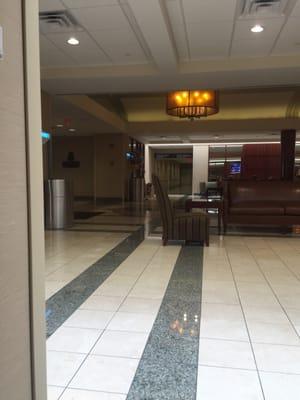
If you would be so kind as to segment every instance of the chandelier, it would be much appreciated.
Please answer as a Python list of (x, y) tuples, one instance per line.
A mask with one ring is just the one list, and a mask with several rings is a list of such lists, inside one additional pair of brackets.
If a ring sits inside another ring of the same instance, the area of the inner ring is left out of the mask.
[(185, 90), (187, 91), (177, 91), (168, 93), (167, 98), (166, 106), (166, 110), (167, 114), (181, 118), (187, 118), (191, 119), (205, 117), (218, 113), (219, 109), (219, 105), (218, 92), (211, 90), (195, 90), (191, 91)]

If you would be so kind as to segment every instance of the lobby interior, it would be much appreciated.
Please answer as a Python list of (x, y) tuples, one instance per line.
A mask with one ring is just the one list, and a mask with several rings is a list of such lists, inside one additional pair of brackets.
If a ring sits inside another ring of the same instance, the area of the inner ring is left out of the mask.
[[(29, 0), (27, 5), (5, 0), (0, 7), (0, 25), (3, 29), (3, 50), (0, 42), (0, 85), (5, 89), (0, 96), (0, 192), (4, 199), (0, 201), (0, 265), (0, 313), (8, 322), (0, 343), (2, 352), (0, 390), (5, 399), (24, 400), (298, 400), (300, 396), (300, 36), (300, 0)], [(14, 54), (20, 54), (19, 67), (15, 65)], [(23, 29), (13, 32), (12, 22)]]

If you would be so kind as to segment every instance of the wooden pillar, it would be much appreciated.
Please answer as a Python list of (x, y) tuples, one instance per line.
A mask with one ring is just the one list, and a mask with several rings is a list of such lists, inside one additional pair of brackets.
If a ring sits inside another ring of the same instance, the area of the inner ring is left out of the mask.
[(290, 181), (294, 179), (295, 153), (296, 133), (296, 130), (282, 130), (281, 133), (281, 176), (282, 180)]

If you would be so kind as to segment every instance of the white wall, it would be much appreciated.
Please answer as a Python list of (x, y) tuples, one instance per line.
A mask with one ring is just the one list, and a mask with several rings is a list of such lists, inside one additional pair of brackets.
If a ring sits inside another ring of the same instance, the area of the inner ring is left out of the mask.
[(193, 148), (193, 193), (199, 193), (200, 188), (199, 184), (201, 183), (199, 182), (207, 182), (208, 180), (208, 170), (209, 146), (207, 145), (194, 145)]

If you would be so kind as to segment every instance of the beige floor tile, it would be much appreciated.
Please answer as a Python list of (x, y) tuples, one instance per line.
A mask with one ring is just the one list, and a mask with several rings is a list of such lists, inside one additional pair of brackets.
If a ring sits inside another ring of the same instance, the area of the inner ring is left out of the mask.
[(64, 390), (64, 388), (62, 387), (52, 386), (48, 386), (47, 389), (47, 400), (58, 400), (60, 396)]
[(99, 340), (96, 345), (92, 350), (92, 354), (108, 356), (120, 357), (135, 358), (141, 358), (143, 352), (148, 338), (148, 333), (132, 332), (126, 332), (106, 330)]
[(109, 330), (137, 332), (142, 332), (149, 333), (151, 330), (156, 316), (151, 314), (117, 312), (109, 324), (107, 328)]
[(113, 312), (118, 310), (118, 309), (122, 303), (125, 297), (121, 297), (105, 296), (91, 295), (80, 307), (80, 309), (90, 310), (109, 311)]
[(89, 353), (92, 348), (101, 335), (103, 331), (101, 330), (65, 327), (64, 325), (57, 330), (47, 341), (47, 349), (51, 351), (60, 351), (80, 353)]
[(300, 346), (300, 339), (290, 323), (275, 324), (258, 322), (254, 321), (248, 321), (248, 327), (250, 335), (251, 342), (262, 343), (278, 344), (289, 345), (296, 345)]
[(199, 364), (208, 366), (223, 367), (246, 369), (251, 369), (255, 370), (256, 368), (251, 347), (249, 343), (245, 342), (241, 342), (225, 340), (221, 340), (207, 339), (201, 338), (200, 342), (199, 351)]
[(206, 367), (200, 366), (198, 372), (198, 377), (197, 400), (263, 400), (263, 396), (259, 381), (258, 376), (256, 371), (251, 371), (234, 369), (222, 368)]
[(57, 386), (66, 387), (82, 363), (86, 356), (85, 354), (59, 352), (47, 351), (47, 381), (48, 385), (53, 386)]
[(70, 388), (79, 389), (85, 389), (90, 390), (124, 394), (128, 393), (132, 381), (134, 377), (139, 360), (138, 359), (120, 358), (91, 355), (87, 359), (69, 385)]
[(108, 393), (96, 391), (73, 389), (67, 389), (64, 393), (60, 400), (126, 400), (126, 395)]
[(285, 399), (290, 400), (298, 400), (300, 395), (300, 375), (285, 374), (273, 373), (260, 372), (261, 380), (265, 396), (265, 400), (281, 400)]
[(76, 311), (65, 321), (64, 326), (69, 327), (74, 327), (92, 329), (96, 329), (100, 330), (105, 329), (109, 322), (112, 318), (114, 314), (113, 312), (93, 310), (80, 310), (80, 309)]
[(282, 345), (260, 344), (253, 344), (253, 345), (258, 367), (260, 371), (275, 372), (295, 374), (300, 374), (300, 346), (286, 346)]

